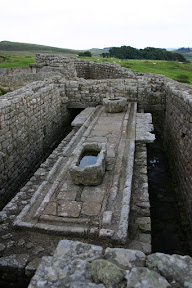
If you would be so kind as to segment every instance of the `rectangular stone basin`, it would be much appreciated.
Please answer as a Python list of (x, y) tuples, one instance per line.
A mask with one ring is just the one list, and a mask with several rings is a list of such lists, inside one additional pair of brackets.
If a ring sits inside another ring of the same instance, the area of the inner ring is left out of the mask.
[(72, 179), (75, 184), (92, 185), (99, 185), (102, 181), (105, 172), (105, 168), (106, 148), (106, 143), (99, 143), (94, 142), (90, 143), (84, 143), (81, 147), (81, 148), (77, 153), (75, 158), (70, 168), (70, 174)]

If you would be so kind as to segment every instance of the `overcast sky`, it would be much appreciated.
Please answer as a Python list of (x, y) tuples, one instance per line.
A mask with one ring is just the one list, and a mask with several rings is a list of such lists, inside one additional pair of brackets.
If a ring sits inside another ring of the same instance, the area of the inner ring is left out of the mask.
[(1, 0), (0, 9), (0, 41), (4, 40), (53, 46), (63, 48), (80, 49), (101, 48), (115, 46), (119, 47), (124, 45), (139, 48), (151, 47), (168, 48), (192, 47), (192, 0), (162, 0), (158, 1), (152, 0), (97, 0), (93, 1), (89, 0), (8, 0)]

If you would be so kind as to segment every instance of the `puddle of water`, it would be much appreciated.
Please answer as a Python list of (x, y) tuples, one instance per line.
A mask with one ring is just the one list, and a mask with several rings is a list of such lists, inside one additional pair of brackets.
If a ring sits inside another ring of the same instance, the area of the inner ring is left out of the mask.
[(99, 154), (99, 151), (85, 151), (82, 156), (80, 160), (79, 166), (80, 168), (84, 168), (84, 167), (96, 164)]

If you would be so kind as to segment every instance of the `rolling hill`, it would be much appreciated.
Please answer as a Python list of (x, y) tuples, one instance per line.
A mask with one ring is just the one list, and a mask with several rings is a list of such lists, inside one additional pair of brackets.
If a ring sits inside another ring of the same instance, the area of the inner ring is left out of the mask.
[(60, 54), (60, 53), (70, 55), (77, 55), (79, 51), (77, 50), (67, 49), (59, 48), (48, 46), (34, 44), (24, 43), (15, 42), (5, 41), (1, 41), (0, 44), (0, 52), (14, 52), (19, 54), (24, 52), (30, 54), (41, 53)]
[(191, 62), (192, 62), (192, 48), (187, 47), (189, 48), (187, 48), (184, 47), (177, 49), (173, 51), (173, 52), (182, 54), (185, 58)]

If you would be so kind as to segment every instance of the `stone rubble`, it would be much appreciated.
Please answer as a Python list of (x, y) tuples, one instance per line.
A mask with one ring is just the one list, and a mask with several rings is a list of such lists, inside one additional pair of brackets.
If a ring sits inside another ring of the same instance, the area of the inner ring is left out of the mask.
[(142, 288), (149, 288), (184, 287), (188, 288), (192, 287), (192, 258), (188, 256), (170, 255), (159, 253), (152, 254), (147, 256), (142, 252), (133, 250), (118, 248), (110, 248), (104, 249), (100, 246), (91, 245), (76, 241), (62, 240), (59, 244), (52, 257), (43, 257), (42, 261), (37, 270), (30, 283), (29, 288), (51, 288), (64, 287), (68, 288), (75, 287), (97, 287), (131, 288), (135, 287)]

